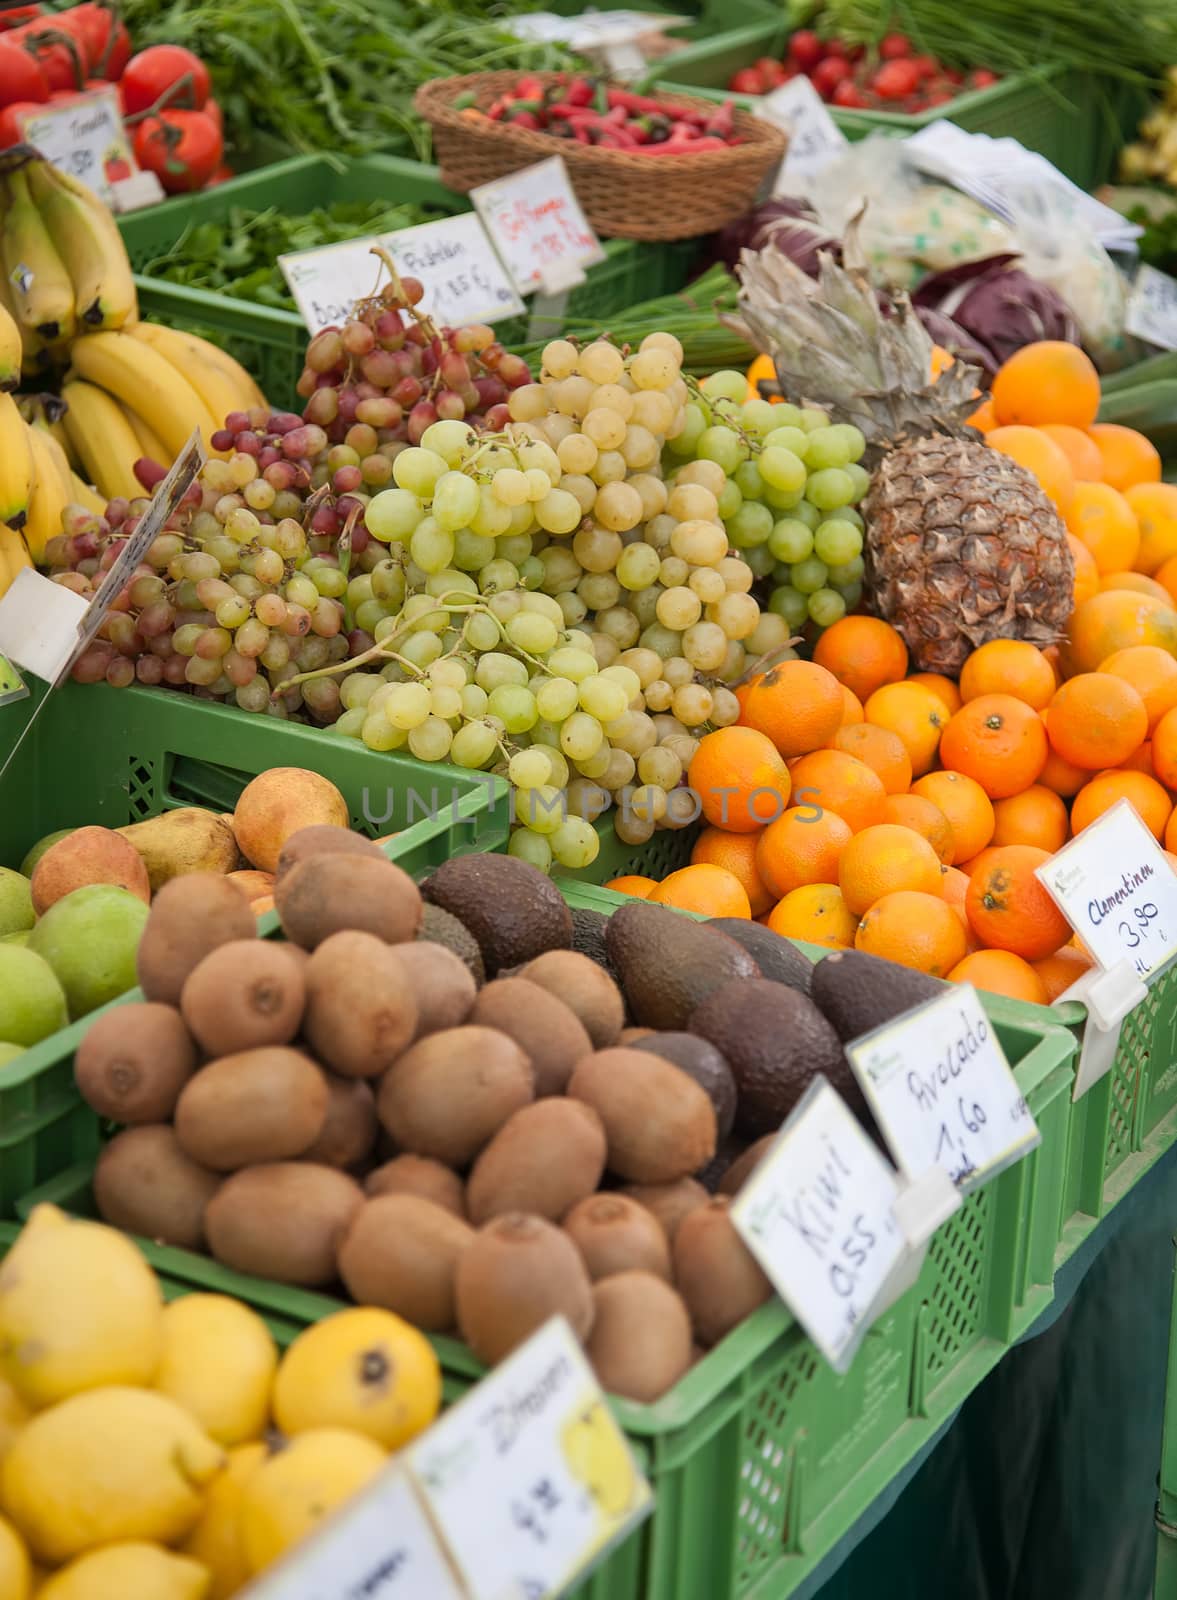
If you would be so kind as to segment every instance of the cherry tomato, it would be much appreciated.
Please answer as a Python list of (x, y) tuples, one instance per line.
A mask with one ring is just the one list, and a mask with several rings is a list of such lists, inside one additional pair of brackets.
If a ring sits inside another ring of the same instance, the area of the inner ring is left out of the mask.
[(25, 113), (36, 113), (42, 109), (44, 102), (28, 101), (14, 101), (0, 110), (0, 149), (6, 149), (22, 141), (23, 135), (18, 124), (18, 118)]
[(850, 47), (841, 38), (835, 38), (824, 42), (823, 48), (824, 58), (832, 57), (849, 59), (850, 53)]
[(807, 73), (821, 60), (824, 54), (824, 48), (821, 41), (813, 30), (802, 29), (793, 33), (789, 40), (788, 53), (793, 63)]
[(141, 51), (129, 60), (121, 78), (121, 91), (126, 114), (132, 116), (151, 109), (169, 91), (186, 79), (166, 108), (201, 109), (210, 94), (210, 80), (207, 67), (197, 56), (183, 47), (171, 45), (155, 45)]
[(223, 140), (213, 121), (202, 112), (185, 110), (167, 111), (146, 118), (136, 127), (134, 135), (134, 154), (141, 168), (155, 172), (167, 193), (185, 193), (204, 187), (219, 167), (223, 156)]
[(731, 79), (728, 87), (732, 92), (752, 96), (763, 96), (767, 91), (767, 86), (761, 74), (753, 68), (745, 68), (736, 72)]
[(822, 97), (826, 99), (830, 98), (838, 84), (851, 77), (852, 70), (849, 62), (841, 57), (828, 57), (816, 66), (810, 75), (812, 83)]
[(782, 62), (773, 57), (765, 56), (757, 60), (754, 64), (754, 70), (758, 71), (770, 90), (780, 86), (786, 80), (785, 75), (786, 70)]
[(977, 89), (991, 87), (999, 81), (997, 74), (991, 70), (982, 68), (973, 72), (971, 76), (971, 86)]
[(920, 55), (910, 58), (913, 66), (917, 69), (921, 83), (926, 82), (936, 78), (940, 71), (940, 66), (934, 57), (926, 55)]
[(48, 99), (49, 86), (42, 68), (32, 53), (5, 39), (0, 39), (0, 106), (6, 106), (16, 102), (43, 102)]
[(885, 36), (880, 43), (879, 50), (880, 57), (885, 61), (895, 60), (910, 56), (912, 52), (911, 42), (906, 36), (900, 33), (892, 33)]
[(889, 101), (902, 100), (914, 94), (919, 85), (919, 76), (912, 60), (892, 59), (879, 68), (871, 81), (871, 86), (880, 97)]
[(116, 81), (121, 75), (131, 55), (131, 40), (125, 24), (115, 16), (107, 6), (86, 0), (63, 15), (69, 17), (85, 42), (93, 75), (106, 81)]
[(845, 108), (866, 108), (870, 103), (859, 87), (851, 79), (847, 78), (839, 82), (835, 87), (831, 97), (833, 104)]

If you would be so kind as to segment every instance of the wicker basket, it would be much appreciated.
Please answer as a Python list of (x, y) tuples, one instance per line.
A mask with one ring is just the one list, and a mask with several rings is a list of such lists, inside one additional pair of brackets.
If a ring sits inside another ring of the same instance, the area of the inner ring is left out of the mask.
[[(731, 148), (678, 156), (655, 157), (584, 145), (568, 139), (470, 115), (454, 109), (454, 99), (471, 90), (484, 110), (518, 81), (517, 71), (498, 71), (437, 80), (418, 89), (414, 104), (419, 113), (432, 126), (435, 158), (444, 184), (462, 193), (559, 153), (564, 158), (575, 193), (591, 225), (601, 236), (658, 241), (683, 239), (719, 230), (756, 203), (762, 183), (775, 171), (785, 151), (785, 136), (777, 127), (748, 113), (736, 110), (734, 126), (744, 142)], [(658, 95), (666, 105), (715, 110), (715, 105), (686, 96)], [(560, 73), (536, 74), (545, 85), (563, 81)]]

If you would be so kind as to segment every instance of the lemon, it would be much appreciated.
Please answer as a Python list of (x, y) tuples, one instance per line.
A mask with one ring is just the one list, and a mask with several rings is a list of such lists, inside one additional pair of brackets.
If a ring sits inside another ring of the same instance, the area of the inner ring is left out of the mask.
[(561, 1436), (562, 1451), (573, 1475), (588, 1487), (603, 1514), (608, 1517), (618, 1517), (630, 1507), (637, 1488), (637, 1475), (622, 1434), (603, 1401), (595, 1400), (565, 1424)]
[(37, 1206), (0, 1268), (0, 1370), (23, 1402), (36, 1410), (86, 1389), (108, 1384), (150, 1384), (158, 1366), (162, 1345), (162, 1304), (157, 1280), (139, 1250), (117, 1230), (95, 1222), (70, 1219), (54, 1206)]
[(181, 1547), (183, 1553), (202, 1563), (213, 1575), (207, 1600), (228, 1600), (244, 1587), (250, 1576), (245, 1559), (239, 1523), (242, 1493), (246, 1484), (269, 1457), (269, 1448), (263, 1443), (248, 1443), (230, 1451), (226, 1466), (208, 1486), (200, 1518)]
[(185, 1295), (167, 1305), (163, 1313), (163, 1352), (154, 1387), (187, 1409), (215, 1441), (232, 1446), (259, 1438), (267, 1426), (272, 1382), (278, 1361), (277, 1347), (262, 1318), (243, 1304), (226, 1296), (210, 1294)]
[(225, 1454), (173, 1400), (148, 1390), (109, 1386), (76, 1395), (35, 1416), (14, 1441), (0, 1468), (3, 1506), (38, 1558), (51, 1564), (62, 1563), (96, 1545), (125, 1540), (173, 1541), (187, 1534), (201, 1513), (204, 1487), (222, 1467)]
[(37, 1592), (37, 1600), (190, 1600), (204, 1600), (209, 1593), (209, 1571), (197, 1562), (150, 1543), (128, 1542), (110, 1545), (82, 1556), (51, 1576)]
[(302, 1433), (280, 1449), (247, 1479), (241, 1497), (239, 1522), (247, 1567), (252, 1574), (260, 1571), (316, 1529), (322, 1521), (380, 1473), (387, 1464), (386, 1454), (368, 1437), (342, 1428), (319, 1428)]
[(9, 1522), (0, 1516), (0, 1600), (27, 1600), (32, 1591), (32, 1569), (29, 1554), (23, 1541)]
[(273, 1393), (273, 1416), (281, 1430), (292, 1435), (316, 1427), (342, 1427), (365, 1433), (389, 1450), (400, 1448), (432, 1422), (441, 1406), (441, 1376), (437, 1356), (425, 1336), (391, 1311), (369, 1308), (343, 1310), (306, 1329), (290, 1346), (279, 1365)]
[(20, 1399), (13, 1387), (4, 1379), (0, 1377), (0, 1462), (4, 1458), (15, 1438), (32, 1414)]

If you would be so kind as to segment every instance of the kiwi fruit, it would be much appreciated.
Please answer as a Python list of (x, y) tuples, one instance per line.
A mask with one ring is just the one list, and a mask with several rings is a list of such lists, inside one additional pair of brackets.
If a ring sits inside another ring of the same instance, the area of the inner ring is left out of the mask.
[(324, 1073), (328, 1094), (326, 1115), (322, 1128), (314, 1141), (302, 1154), (301, 1159), (347, 1170), (354, 1169), (366, 1162), (374, 1149), (379, 1128), (373, 1093), (367, 1081)]
[(676, 1031), (688, 1028), (691, 1014), (715, 990), (736, 979), (759, 977), (759, 969), (753, 957), (738, 943), (704, 923), (690, 920), (665, 907), (634, 901), (620, 907), (609, 920), (606, 938), (609, 957), (619, 976), (632, 1022), (659, 1030)]
[(168, 1124), (134, 1126), (115, 1135), (101, 1150), (93, 1176), (93, 1192), (99, 1215), (112, 1226), (165, 1245), (200, 1251), (205, 1247), (204, 1209), (220, 1187), (221, 1176), (194, 1162), (182, 1149), (173, 1128)]
[(182, 1148), (191, 1158), (216, 1171), (230, 1171), (259, 1162), (284, 1160), (305, 1153), (323, 1131), (330, 1093), (323, 1073), (308, 1056), (287, 1047), (269, 1046), (222, 1057), (199, 1070), (184, 1087), (175, 1109), (175, 1129)]
[(473, 1160), (513, 1113), (533, 1100), (534, 1078), (528, 1059), (513, 1040), (496, 1030), (475, 1025), (440, 1031), (421, 1040), (401, 1055), (382, 1080), (376, 1102), (381, 1123), (401, 1148), (460, 1169)]
[(751, 1145), (733, 1161), (721, 1178), (717, 1191), (722, 1195), (732, 1197), (736, 1195), (775, 1142), (777, 1137), (776, 1132), (764, 1136)]
[(222, 875), (210, 873), (188, 873), (166, 882), (154, 895), (136, 953), (136, 968), (139, 984), (147, 1000), (177, 1005), (187, 977), (207, 954), (226, 942), (256, 938), (256, 922), (253, 911), (239, 889)]
[(104, 1013), (91, 1022), (77, 1048), (74, 1069), (78, 1090), (95, 1114), (124, 1125), (166, 1122), (172, 1115), (180, 1092), (197, 1067), (197, 1050), (179, 1012), (174, 1007), (156, 1002), (134, 1002)]
[(467, 1184), (466, 1201), (470, 1219), (478, 1226), (506, 1212), (524, 1211), (558, 1222), (573, 1205), (596, 1191), (604, 1171), (606, 1156), (605, 1132), (599, 1116), (590, 1106), (561, 1097), (539, 1100), (517, 1111), (505, 1122), (476, 1160)]
[(305, 1002), (303, 967), (284, 944), (254, 938), (225, 944), (205, 957), (187, 978), (181, 993), (180, 1008), (188, 1028), (207, 1055), (220, 1056), (269, 1045), (285, 1045), (294, 1039), (301, 1023)]
[(369, 1199), (355, 1212), (340, 1246), (338, 1260), (340, 1275), (353, 1299), (361, 1305), (381, 1307), (402, 1316), (417, 1327), (430, 1332), (444, 1332), (455, 1325), (455, 1280), (458, 1262), (475, 1237), (475, 1230), (448, 1210), (415, 1194), (387, 1194)]
[(787, 939), (759, 923), (739, 918), (712, 919), (707, 926), (735, 940), (753, 957), (763, 977), (809, 994), (815, 969), (809, 958)]
[(736, 1325), (773, 1295), (771, 1284), (732, 1223), (728, 1197), (713, 1197), (706, 1206), (696, 1209), (683, 1219), (676, 1233), (673, 1247), (674, 1279), (687, 1306), (697, 1339), (708, 1348), (719, 1342)]
[(392, 946), (392, 951), (405, 976), (415, 1000), (418, 1014), (415, 1039), (433, 1032), (462, 1025), (469, 1016), (479, 990), (469, 969), (459, 956), (443, 945), (419, 940)]
[(575, 1067), (567, 1094), (594, 1107), (604, 1124), (608, 1146), (608, 1168), (620, 1178), (637, 1183), (667, 1183), (695, 1172), (714, 1155), (717, 1137), (715, 1112), (707, 1093), (680, 1069), (656, 1055), (630, 1048), (617, 1047), (588, 1055)]
[(335, 1168), (297, 1161), (259, 1164), (234, 1173), (223, 1182), (205, 1209), (205, 1227), (210, 1250), (215, 1259), (235, 1270), (279, 1282), (311, 1288), (325, 1287), (336, 1279), (338, 1247), (356, 1210), (365, 1202), (359, 1183)]
[(327, 824), (313, 824), (299, 830), (288, 838), (281, 847), (274, 876), (274, 888), (298, 864), (311, 856), (329, 853), (353, 855), (382, 860), (387, 859), (379, 846), (364, 836), (349, 829)]
[(486, 972), (477, 940), (457, 917), (442, 908), (427, 901), (423, 905), (422, 918), (416, 938), (441, 945), (449, 949), (460, 958), (467, 967), (478, 986), (485, 982)]
[(693, 1033), (681, 1032), (654, 1032), (633, 1043), (632, 1048), (653, 1053), (677, 1066), (703, 1088), (711, 1100), (716, 1114), (718, 1139), (722, 1141), (730, 1134), (735, 1122), (737, 1106), (737, 1091), (735, 1079), (727, 1062), (715, 1045)]
[(475, 1025), (496, 1029), (512, 1038), (532, 1063), (537, 1098), (563, 1094), (576, 1062), (593, 1050), (591, 1039), (577, 1015), (562, 1001), (544, 989), (520, 977), (498, 978), (480, 989), (468, 1020)]
[(569, 1235), (543, 1218), (522, 1213), (509, 1213), (493, 1220), (480, 1229), (459, 1260), (455, 1282), (458, 1327), (463, 1337), (480, 1360), (491, 1366), (505, 1358), (553, 1316), (564, 1315), (579, 1340), (586, 1340), (591, 1330), (594, 1312), (592, 1286), (581, 1255)]
[(588, 1034), (594, 1049), (605, 1048), (616, 1043), (625, 1023), (625, 1006), (620, 990), (609, 974), (589, 958), (574, 950), (554, 950), (545, 953), (523, 967), (516, 975), (538, 985), (557, 997), (577, 1015)]
[(636, 1201), (619, 1193), (593, 1194), (577, 1204), (564, 1218), (563, 1227), (576, 1244), (594, 1281), (631, 1269), (647, 1271), (669, 1281), (671, 1274), (670, 1250), (666, 1234), (656, 1217)]
[(593, 1284), (594, 1321), (585, 1351), (600, 1383), (607, 1392), (642, 1404), (656, 1401), (684, 1375), (692, 1363), (692, 1333), (689, 1313), (681, 1296), (660, 1276), (637, 1269), (620, 1272)]
[(572, 936), (572, 916), (562, 896), (547, 875), (523, 860), (504, 854), (489, 853), (450, 857), (423, 883), (421, 893), (426, 901), (442, 907), (459, 919), (477, 940), (488, 977), (528, 961), (549, 949), (570, 947)]
[(671, 1244), (681, 1220), (693, 1210), (708, 1202), (709, 1193), (695, 1178), (686, 1177), (669, 1184), (628, 1186), (620, 1192), (644, 1207), (657, 1219)]
[(463, 1220), (467, 1213), (464, 1185), (460, 1177), (448, 1167), (432, 1159), (410, 1154), (402, 1154), (387, 1161), (368, 1174), (364, 1181), (365, 1193), (371, 1197), (387, 1194), (406, 1194), (418, 1196), (442, 1207)]
[(306, 1000), (302, 1033), (319, 1059), (338, 1074), (350, 1077), (374, 1077), (384, 1072), (411, 1042), (417, 1027), (417, 1005), (409, 979), (391, 947), (369, 932), (349, 931), (336, 932), (316, 947), (305, 968)]
[(311, 855), (298, 862), (274, 887), (275, 905), (286, 937), (312, 951), (333, 934), (346, 930), (367, 932), (391, 945), (414, 939), (421, 919), (421, 894), (408, 874), (377, 851), (376, 855), (331, 852)]

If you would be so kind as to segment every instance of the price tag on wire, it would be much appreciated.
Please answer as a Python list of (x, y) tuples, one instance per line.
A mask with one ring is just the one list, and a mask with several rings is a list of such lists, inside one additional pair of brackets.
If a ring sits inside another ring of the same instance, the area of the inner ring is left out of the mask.
[(755, 108), (756, 114), (780, 127), (787, 133), (789, 141), (774, 187), (777, 193), (807, 192), (822, 169), (847, 148), (847, 141), (835, 123), (826, 106), (807, 77), (798, 76), (761, 99)]
[(1141, 264), (1138, 268), (1128, 295), (1125, 310), (1125, 332), (1161, 349), (1172, 351), (1177, 350), (1177, 280), (1150, 266)]
[(653, 1496), (566, 1320), (555, 1317), (445, 1414), (406, 1453), (408, 1465), (472, 1600), (547, 1600), (558, 1595), (651, 1512)]
[(33, 146), (47, 161), (85, 183), (109, 205), (115, 183), (131, 178), (138, 170), (123, 123), (118, 90), (113, 86), (85, 92), (51, 105), (16, 112), (15, 117), (22, 141)]
[(487, 228), (519, 293), (526, 294), (536, 290), (558, 290), (583, 277), (585, 267), (605, 260), (604, 251), (575, 196), (563, 158), (555, 156), (473, 189), (470, 196)]
[(970, 1192), (1041, 1143), (1041, 1136), (974, 987), (962, 983), (847, 1046), (845, 1051), (894, 1158), (908, 1178), (917, 1179), (931, 1166), (939, 1165), (963, 1193)]

